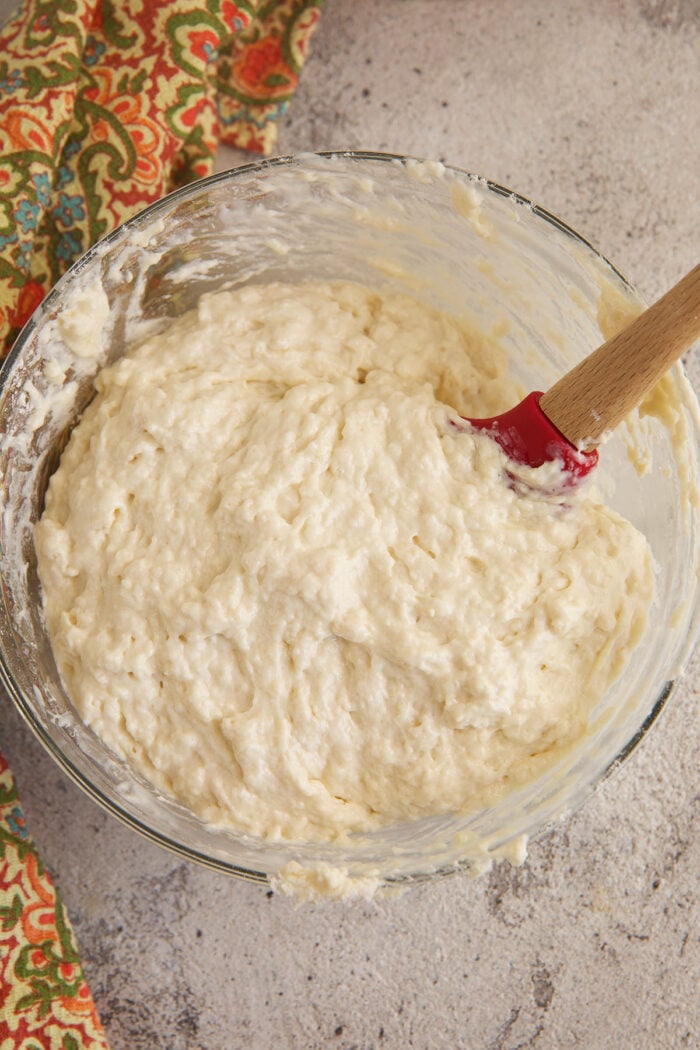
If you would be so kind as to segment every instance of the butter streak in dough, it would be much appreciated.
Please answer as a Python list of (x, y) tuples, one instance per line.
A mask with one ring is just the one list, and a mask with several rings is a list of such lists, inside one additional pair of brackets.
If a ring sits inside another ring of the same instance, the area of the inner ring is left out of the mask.
[(97, 396), (76, 428), (50, 487), (35, 537), (47, 619), (60, 674), (80, 713), (102, 738), (162, 789), (181, 799), (204, 819), (270, 838), (328, 839), (406, 819), (478, 806), (536, 773), (586, 731), (586, 715), (623, 667), (640, 635), (652, 594), (650, 555), (645, 539), (586, 487), (564, 504), (517, 494), (507, 483), (504, 454), (489, 438), (455, 428), (458, 413), (488, 416), (516, 402), (499, 348), (409, 297), (380, 295), (355, 284), (253, 285), (205, 296), (197, 309), (99, 374)]

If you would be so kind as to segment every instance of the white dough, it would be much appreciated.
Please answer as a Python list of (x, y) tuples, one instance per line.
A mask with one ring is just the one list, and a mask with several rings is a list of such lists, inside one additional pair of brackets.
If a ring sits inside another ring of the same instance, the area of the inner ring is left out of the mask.
[(47, 621), (61, 676), (83, 719), (148, 778), (206, 819), (271, 839), (322, 840), (428, 814), (475, 808), (538, 772), (586, 732), (587, 714), (623, 668), (642, 630), (652, 595), (651, 557), (645, 539), (586, 486), (563, 501), (519, 494), (508, 484), (505, 456), (489, 437), (455, 426), (459, 414), (490, 415), (516, 403), (500, 349), (409, 297), (379, 295), (355, 284), (248, 286), (204, 297), (194, 311), (99, 375), (97, 396), (76, 428), (50, 485), (36, 543)]

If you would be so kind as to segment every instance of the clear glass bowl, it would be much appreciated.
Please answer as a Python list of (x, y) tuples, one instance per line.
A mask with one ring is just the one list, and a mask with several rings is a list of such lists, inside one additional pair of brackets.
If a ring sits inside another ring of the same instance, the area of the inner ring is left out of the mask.
[[(3, 601), (0, 605), (0, 674), (22, 715), (63, 769), (95, 800), (145, 836), (185, 856), (242, 877), (262, 880), (293, 859), (307, 867), (327, 862), (357, 876), (377, 873), (383, 880), (414, 881), (480, 864), (542, 830), (552, 819), (579, 806), (605, 774), (628, 754), (658, 715), (689, 652), (698, 628), (698, 512), (686, 495), (698, 476), (699, 429), (696, 400), (679, 366), (672, 372), (672, 396), (687, 437), (680, 456), (666, 427), (652, 421), (645, 437), (653, 462), (647, 475), (638, 477), (622, 436), (615, 436), (604, 449), (598, 474), (611, 503), (648, 536), (658, 568), (656, 601), (643, 638), (626, 672), (593, 712), (589, 735), (538, 779), (486, 809), (466, 816), (445, 815), (357, 836), (350, 845), (266, 842), (203, 823), (179, 803), (160, 794), (84, 726), (61, 686), (44, 625), (32, 532), (42, 508), (45, 487), (72, 425), (92, 396), (96, 360), (75, 357), (63, 342), (62, 313), (79, 295), (92, 295), (98, 278), (109, 300), (109, 320), (101, 334), (107, 359), (112, 360), (148, 326), (155, 328), (191, 308), (203, 292), (221, 286), (274, 280), (347, 279), (410, 293), (499, 333), (522, 391), (542, 389), (602, 341), (599, 320), (602, 298), (640, 303), (628, 284), (600, 254), (558, 219), (504, 188), (444, 166), (368, 152), (291, 157), (245, 166), (182, 189), (147, 209), (92, 249), (56, 286), (24, 329), (2, 371), (0, 418), (3, 501), (0, 534)], [(50, 412), (42, 419), (46, 397), (52, 398)]]

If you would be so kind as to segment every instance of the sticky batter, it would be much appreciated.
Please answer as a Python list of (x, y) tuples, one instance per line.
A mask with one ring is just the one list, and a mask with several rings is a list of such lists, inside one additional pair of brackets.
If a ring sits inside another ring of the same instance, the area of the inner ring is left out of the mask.
[(492, 415), (517, 401), (497, 345), (409, 297), (378, 294), (356, 284), (247, 286), (203, 297), (197, 309), (99, 374), (96, 397), (77, 426), (50, 485), (36, 540), (46, 617), (60, 674), (80, 714), (106, 742), (164, 791), (179, 798), (204, 819), (270, 839), (324, 840), (430, 814), (474, 809), (537, 773), (586, 732), (588, 714), (625, 665), (641, 633), (652, 596), (651, 557), (645, 539), (585, 486), (562, 501), (519, 493), (508, 483), (505, 454), (486, 436), (463, 429), (459, 415)]

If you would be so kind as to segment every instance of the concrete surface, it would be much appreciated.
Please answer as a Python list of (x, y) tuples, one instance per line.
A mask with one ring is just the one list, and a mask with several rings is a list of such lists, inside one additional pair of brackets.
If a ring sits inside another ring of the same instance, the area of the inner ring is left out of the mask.
[[(29, 823), (74, 919), (88, 974), (113, 1050), (209, 1050), (462, 1048), (466, 1050), (700, 1047), (698, 874), (700, 870), (700, 665), (696, 659), (666, 712), (646, 742), (580, 813), (531, 847), (529, 860), (519, 871), (502, 864), (481, 880), (456, 879), (421, 888), (391, 903), (300, 907), (261, 888), (207, 872), (147, 844), (84, 798), (43, 753), (4, 697), (0, 697), (1, 745), (19, 779)], [(696, 263), (700, 230), (700, 3), (690, 0), (328, 0), (299, 93), (280, 134), (280, 152), (333, 147), (366, 147), (443, 159), (504, 183), (558, 213), (602, 249), (650, 298)], [(239, 159), (227, 150), (221, 168)]]

